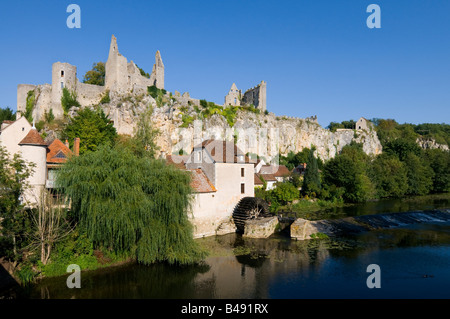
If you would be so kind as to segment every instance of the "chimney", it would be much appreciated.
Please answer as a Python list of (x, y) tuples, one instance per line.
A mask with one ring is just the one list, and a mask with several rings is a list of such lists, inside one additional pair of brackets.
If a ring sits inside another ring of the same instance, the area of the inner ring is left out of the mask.
[(80, 139), (81, 138), (75, 138), (74, 142), (74, 146), (73, 150), (75, 155), (77, 156), (79, 155)]
[(68, 140), (66, 139), (64, 144), (65, 144), (66, 147), (70, 149)]

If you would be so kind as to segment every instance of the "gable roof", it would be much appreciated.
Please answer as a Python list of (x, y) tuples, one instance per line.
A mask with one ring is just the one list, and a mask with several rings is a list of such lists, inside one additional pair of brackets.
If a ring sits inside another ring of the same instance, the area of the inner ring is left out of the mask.
[(29, 145), (44, 146), (48, 146), (39, 134), (35, 127), (31, 128), (27, 135), (23, 138), (21, 142), (19, 142), (19, 145)]
[(254, 185), (262, 185), (264, 184), (258, 176), (259, 175), (255, 173), (254, 176)]
[(259, 173), (261, 174), (257, 174), (260, 179), (262, 178), (263, 179), (267, 182), (275, 182), (277, 181), (274, 175), (272, 174), (263, 174)]
[(167, 155), (166, 158), (167, 163), (173, 165), (178, 168), (181, 169), (186, 169), (185, 164), (187, 160), (190, 157), (187, 155)]
[(188, 170), (190, 171), (192, 176), (191, 185), (197, 193), (203, 193), (216, 192), (217, 190), (201, 169), (194, 169), (192, 170)]
[[(252, 163), (248, 157), (240, 150), (234, 142), (217, 140), (212, 139), (208, 139), (194, 147), (194, 149), (199, 148), (205, 149), (216, 163)], [(239, 159), (239, 156), (242, 156), (243, 161)]]
[(285, 165), (277, 165), (279, 166), (273, 165), (263, 165), (260, 170), (259, 173), (262, 174), (272, 174), (276, 177), (284, 177), (290, 175), (291, 172), (289, 170)]
[(47, 163), (62, 163), (66, 162), (67, 158), (73, 154), (71, 150), (63, 143), (58, 139), (56, 139), (48, 146), (47, 157)]

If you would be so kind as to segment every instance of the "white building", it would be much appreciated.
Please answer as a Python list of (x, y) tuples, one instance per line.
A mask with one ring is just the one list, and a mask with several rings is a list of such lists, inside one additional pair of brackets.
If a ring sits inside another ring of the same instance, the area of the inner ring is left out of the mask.
[[(25, 117), (21, 117), (15, 121), (4, 121), (1, 126), (0, 135), (0, 145), (4, 147), (11, 157), (19, 153), (23, 159), (34, 164), (33, 172), (27, 181), (29, 187), (25, 192), (23, 200), (27, 205), (33, 205), (37, 204), (41, 196), (42, 191), (46, 188), (53, 188), (54, 170), (59, 168), (60, 165), (65, 162), (72, 152), (68, 148), (68, 146), (56, 139), (49, 145), (44, 141), (34, 126), (32, 127)], [(78, 155), (79, 143), (79, 139), (75, 139), (75, 154)]]
[[(233, 142), (214, 140), (207, 140), (194, 147), (192, 152), (189, 157), (182, 162), (180, 157), (172, 156), (167, 158), (169, 162), (176, 163), (178, 167), (186, 169), (192, 173), (192, 185), (195, 191), (192, 215), (190, 218), (194, 228), (194, 237), (210, 236), (218, 233), (226, 225), (231, 221), (234, 208), (243, 197), (254, 197), (254, 164), (250, 160)], [(230, 228), (230, 232), (235, 230)]]

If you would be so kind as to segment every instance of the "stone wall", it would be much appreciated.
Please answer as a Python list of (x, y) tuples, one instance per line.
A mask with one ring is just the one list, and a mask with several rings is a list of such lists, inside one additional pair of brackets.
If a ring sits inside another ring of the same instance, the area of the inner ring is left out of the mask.
[(248, 104), (252, 104), (263, 112), (266, 111), (266, 82), (264, 81), (260, 81), (262, 82), (258, 85), (250, 89), (245, 92), (242, 99), (243, 103)]

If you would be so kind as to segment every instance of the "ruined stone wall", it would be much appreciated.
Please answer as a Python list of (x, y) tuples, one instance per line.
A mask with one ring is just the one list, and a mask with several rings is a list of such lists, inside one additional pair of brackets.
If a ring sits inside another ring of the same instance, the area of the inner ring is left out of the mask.
[(17, 87), (17, 111), (24, 113), (25, 113), (26, 109), (26, 101), (28, 92), (35, 89), (37, 87), (36, 85), (24, 84), (19, 84)]
[(78, 101), (82, 106), (95, 105), (99, 103), (101, 99), (104, 95), (106, 90), (104, 86), (100, 86), (96, 85), (88, 84), (77, 81), (76, 91), (77, 95), (77, 99)]
[(250, 89), (245, 92), (242, 99), (243, 103), (248, 104), (252, 104), (257, 108), (264, 112), (265, 110), (266, 112), (266, 82), (262, 81), (260, 84)]

